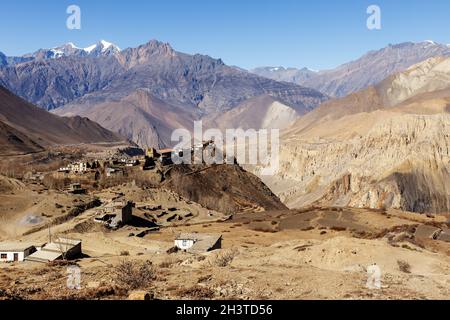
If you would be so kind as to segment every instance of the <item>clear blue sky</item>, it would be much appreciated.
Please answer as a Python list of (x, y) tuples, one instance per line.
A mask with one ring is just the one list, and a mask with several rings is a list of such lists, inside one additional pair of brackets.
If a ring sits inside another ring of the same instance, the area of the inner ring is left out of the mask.
[[(261, 66), (278, 66), (309, 67), (315, 69), (330, 68), (358, 57), (369, 50), (381, 48), (390, 43), (429, 40), (450, 44), (450, 1), (446, 0), (284, 0), (273, 1), (265, 0), (98, 0), (18, 0), (14, 1), (2, 1), (0, 8), (0, 50), (8, 55), (21, 55), (43, 47), (47, 48), (68, 42), (84, 47), (103, 39), (113, 42), (123, 48), (136, 46), (154, 38), (169, 43), (177, 50), (189, 53), (201, 53), (223, 59), (225, 63), (246, 68)], [(382, 31), (369, 31), (366, 27), (366, 8), (372, 4), (380, 5), (382, 12)], [(66, 8), (71, 4), (80, 5), (82, 12), (82, 30), (68, 30), (66, 26)]]

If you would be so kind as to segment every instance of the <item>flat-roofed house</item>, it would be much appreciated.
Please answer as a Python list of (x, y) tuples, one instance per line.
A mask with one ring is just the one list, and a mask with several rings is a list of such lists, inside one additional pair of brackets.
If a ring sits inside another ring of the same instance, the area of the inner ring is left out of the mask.
[(175, 241), (175, 245), (178, 249), (192, 253), (203, 253), (221, 248), (222, 235), (216, 234), (211, 234), (189, 233), (181, 233), (176, 237)]
[(24, 259), (28, 261), (41, 262), (49, 262), (57, 260), (64, 259), (70, 260), (80, 256), (82, 253), (82, 241), (80, 240), (64, 238), (59, 238), (54, 241), (43, 246), (41, 250), (35, 252)]
[(25, 258), (26, 261), (39, 262), (44, 263), (51, 262), (53, 261), (62, 259), (62, 254), (60, 250), (55, 251), (47, 250), (43, 250), (37, 251)]
[(25, 258), (36, 251), (36, 249), (34, 245), (30, 243), (14, 242), (2, 242), (0, 245), (0, 262), (15, 262), (24, 261)]

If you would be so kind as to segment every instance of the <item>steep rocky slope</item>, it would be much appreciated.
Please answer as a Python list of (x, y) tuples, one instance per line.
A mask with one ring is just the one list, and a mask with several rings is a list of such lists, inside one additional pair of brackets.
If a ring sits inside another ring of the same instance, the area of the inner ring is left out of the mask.
[(338, 100), (327, 102), (291, 126), (283, 135), (279, 170), (276, 176), (265, 178), (268, 184), (290, 207), (299, 207), (313, 203), (332, 205), (378, 208), (395, 208), (419, 212), (441, 212), (449, 210), (450, 202), (450, 116), (449, 112), (450, 96), (448, 77), (450, 73), (450, 58), (436, 58), (424, 62), (385, 80), (379, 85)]
[(15, 94), (32, 103), (45, 109), (50, 110), (59, 107), (87, 94), (101, 89), (107, 86), (117, 74), (123, 71), (123, 67), (118, 63), (116, 58), (112, 56), (99, 58), (93, 57), (85, 57), (69, 56), (58, 59), (39, 60), (32, 60), (0, 68), (0, 78), (5, 87)]
[(0, 122), (0, 155), (4, 156), (21, 154), (25, 154), (39, 152), (44, 150), (44, 148), (32, 140), (27, 136), (21, 132), (15, 129), (1, 121)]

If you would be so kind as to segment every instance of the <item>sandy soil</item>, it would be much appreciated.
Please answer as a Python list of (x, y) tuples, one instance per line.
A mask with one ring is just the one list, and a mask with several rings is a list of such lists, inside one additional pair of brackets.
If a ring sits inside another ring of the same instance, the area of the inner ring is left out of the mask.
[[(122, 261), (129, 261), (137, 265), (143, 261), (152, 261), (155, 279), (143, 285), (143, 289), (150, 291), (156, 298), (163, 299), (450, 299), (450, 255), (448, 242), (431, 241), (435, 246), (407, 241), (392, 241), (378, 231), (406, 225), (413, 225), (418, 222), (408, 219), (409, 214), (349, 209), (338, 211), (334, 209), (319, 208), (302, 211), (285, 211), (238, 215), (226, 222), (213, 222), (163, 228), (142, 238), (130, 236), (131, 232), (140, 231), (135, 227), (127, 227), (117, 231), (107, 231), (100, 229), (92, 229), (86, 232), (75, 232), (72, 227), (93, 213), (87, 212), (71, 221), (55, 228), (55, 232), (66, 232), (69, 237), (82, 239), (85, 258), (76, 261), (82, 272), (82, 290), (66, 289), (67, 273), (66, 266), (26, 263), (5, 264), (0, 266), (0, 292), (4, 298), (49, 299), (126, 299), (129, 291), (119, 285), (115, 269)], [(169, 254), (165, 251), (173, 246), (173, 239), (178, 232), (198, 232), (219, 233), (223, 235), (223, 249), (195, 256), (181, 252)], [(341, 221), (342, 217), (358, 226), (364, 226), (367, 238), (357, 237), (351, 229), (345, 230), (321, 226), (318, 221), (327, 217), (327, 222)], [(367, 267), (374, 263), (378, 264), (382, 273), (382, 289), (366, 289)], [(281, 222), (291, 218), (289, 226), (269, 231), (253, 227), (255, 222), (272, 224), (276, 216)], [(45, 230), (26, 236), (28, 240), (45, 239)], [(300, 221), (318, 222), (305, 230)], [(229, 258), (225, 266), (218, 266), (224, 256)], [(440, 220), (441, 217), (432, 218), (420, 217), (426, 220)], [(409, 265), (406, 269), (400, 267), (399, 262)]]

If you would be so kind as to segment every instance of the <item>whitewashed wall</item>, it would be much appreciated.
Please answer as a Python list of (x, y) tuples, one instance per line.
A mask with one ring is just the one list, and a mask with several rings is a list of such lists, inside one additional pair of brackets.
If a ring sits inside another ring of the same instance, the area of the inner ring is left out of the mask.
[(195, 241), (193, 240), (175, 240), (175, 246), (182, 250), (186, 250), (190, 248), (194, 245)]
[[(1, 259), (0, 257), (0, 262), (13, 262), (14, 260), (14, 254), (17, 253), (18, 255), (18, 261), (23, 261), (25, 257), (25, 256), (24, 252), (0, 252), (0, 254), (6, 254), (7, 256), (7, 258), (5, 259)], [(1, 258), (1, 255), (0, 256)]]

